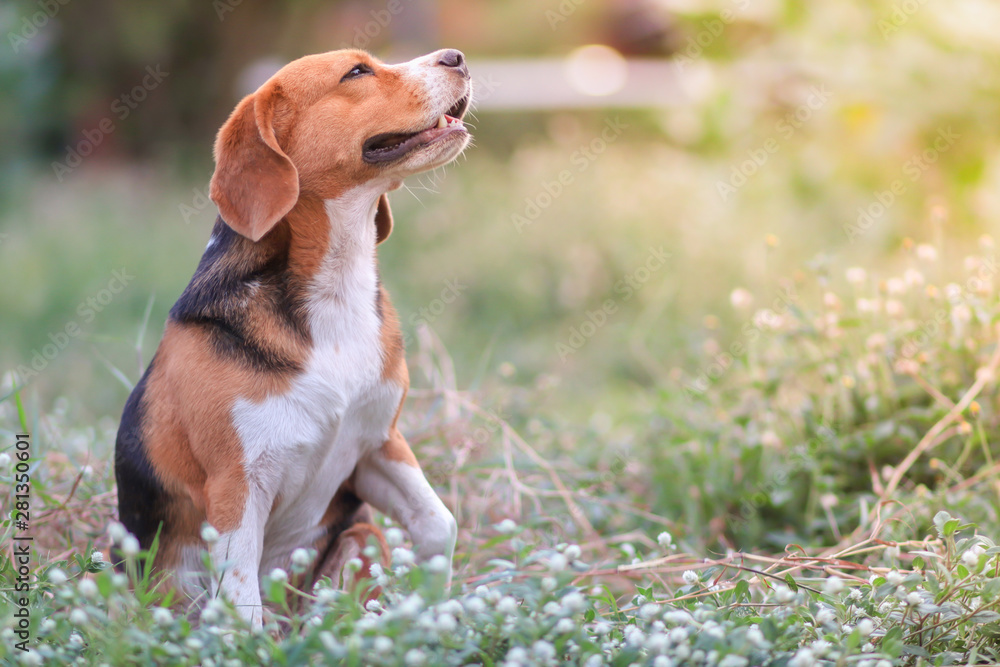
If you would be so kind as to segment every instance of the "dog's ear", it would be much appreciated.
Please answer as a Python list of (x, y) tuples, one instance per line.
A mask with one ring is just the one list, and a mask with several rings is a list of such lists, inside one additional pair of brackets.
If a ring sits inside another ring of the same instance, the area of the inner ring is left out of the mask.
[(299, 195), (298, 173), (294, 165), (277, 143), (273, 126), (275, 107), (281, 95), (281, 89), (273, 86), (258, 91), (242, 100), (218, 133), (214, 149), (216, 168), (210, 183), (210, 197), (218, 206), (222, 219), (236, 232), (254, 241), (261, 239), (295, 204)]
[(391, 234), (393, 223), (392, 214), (389, 205), (387, 194), (382, 194), (379, 198), (375, 217), (375, 221), (377, 233), (377, 244), (382, 242)]

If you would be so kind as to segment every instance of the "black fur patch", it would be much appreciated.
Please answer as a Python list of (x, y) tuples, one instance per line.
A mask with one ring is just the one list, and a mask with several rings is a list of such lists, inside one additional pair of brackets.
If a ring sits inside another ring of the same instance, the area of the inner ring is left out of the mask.
[(214, 243), (206, 250), (189, 284), (171, 310), (171, 318), (181, 324), (200, 327), (208, 330), (213, 348), (220, 356), (244, 363), (261, 372), (301, 371), (300, 365), (285, 355), (276, 344), (252, 328), (251, 310), (263, 310), (265, 317), (278, 321), (290, 335), (308, 341), (309, 335), (303, 295), (289, 282), (287, 244), (280, 241), (280, 228), (268, 235), (269, 240), (256, 245), (235, 232), (219, 217), (213, 230)]
[(117, 435), (115, 454), (115, 468), (120, 522), (138, 539), (142, 549), (149, 549), (160, 526), (166, 519), (164, 512), (167, 501), (167, 492), (156, 477), (147, 455), (142, 427), (145, 414), (144, 400), (147, 380), (156, 361), (155, 356), (149, 367), (131, 393), (126, 403)]

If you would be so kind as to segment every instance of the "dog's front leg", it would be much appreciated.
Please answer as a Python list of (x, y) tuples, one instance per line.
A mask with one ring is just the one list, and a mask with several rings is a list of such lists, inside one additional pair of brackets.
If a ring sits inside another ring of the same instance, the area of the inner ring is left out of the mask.
[(369, 453), (356, 466), (355, 489), (359, 497), (398, 522), (408, 531), (415, 546), (417, 559), (427, 560), (436, 555), (444, 555), (448, 560), (448, 573), (446, 586), (451, 587), (451, 564), (457, 533), (456, 520), (427, 481), (403, 436), (394, 428), (388, 440), (378, 449)]
[(270, 504), (264, 502), (261, 491), (247, 493), (247, 499), (239, 525), (232, 530), (222, 533), (211, 549), (212, 562), (215, 569), (212, 594), (216, 596), (221, 592), (225, 598), (231, 602), (254, 629), (262, 628), (262, 604), (260, 592), (260, 566), (262, 555), (265, 523)]

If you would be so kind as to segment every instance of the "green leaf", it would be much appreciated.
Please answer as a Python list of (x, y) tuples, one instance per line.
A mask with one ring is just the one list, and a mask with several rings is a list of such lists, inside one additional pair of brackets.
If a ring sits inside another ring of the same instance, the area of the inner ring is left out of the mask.
[(881, 650), (893, 657), (897, 657), (903, 649), (903, 629), (899, 626), (895, 626), (887, 631), (881, 642)]
[(943, 525), (942, 532), (943, 537), (949, 537), (954, 535), (956, 531), (959, 527), (961, 523), (959, 519), (951, 519)]
[(736, 585), (734, 591), (734, 599), (737, 603), (751, 600), (750, 599), (750, 590), (749, 581), (741, 579)]
[(946, 523), (952, 519), (951, 515), (945, 511), (940, 511), (933, 517), (933, 522), (939, 533), (943, 533), (943, 528)]
[(17, 410), (19, 422), (24, 433), (29, 433), (29, 430), (26, 415), (20, 395), (20, 391), (18, 390), (14, 392), (14, 399)]
[(986, 602), (992, 602), (1000, 593), (1000, 578), (991, 578), (986, 583), (981, 590), (980, 597)]
[(789, 588), (794, 592), (798, 592), (799, 588), (797, 584), (790, 574), (786, 574), (784, 579)]
[(993, 611), (986, 610), (977, 612), (968, 619), (973, 623), (979, 624), (986, 623), (993, 623), (1000, 619), (1000, 613)]
[(925, 560), (921, 557), (918, 556), (913, 559), (912, 564), (914, 568), (922, 570), (925, 568)]

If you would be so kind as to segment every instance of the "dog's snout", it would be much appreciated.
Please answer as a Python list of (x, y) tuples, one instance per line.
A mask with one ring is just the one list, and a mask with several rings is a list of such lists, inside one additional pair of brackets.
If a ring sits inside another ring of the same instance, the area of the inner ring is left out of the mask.
[(453, 68), (462, 74), (466, 78), (470, 77), (464, 54), (460, 51), (455, 49), (447, 49), (440, 53), (438, 59), (438, 64), (445, 67)]

